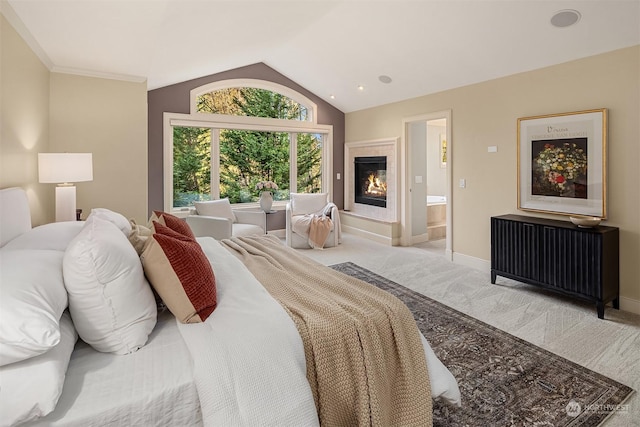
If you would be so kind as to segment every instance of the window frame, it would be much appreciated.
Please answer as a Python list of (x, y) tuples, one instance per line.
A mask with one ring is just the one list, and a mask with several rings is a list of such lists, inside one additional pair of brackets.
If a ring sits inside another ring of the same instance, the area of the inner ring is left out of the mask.
[[(322, 192), (327, 192), (331, 201), (333, 190), (333, 125), (320, 125), (313, 122), (255, 117), (225, 115), (206, 113), (174, 113), (164, 112), (163, 117), (163, 168), (164, 210), (178, 215), (182, 212), (188, 212), (191, 207), (173, 208), (173, 128), (177, 126), (207, 128), (212, 130), (211, 140), (212, 148), (211, 183), (212, 197), (219, 197), (219, 130), (226, 129), (277, 132), (287, 132), (291, 134), (306, 133), (319, 134), (323, 135), (322, 154)], [(296, 147), (297, 139), (294, 135), (290, 135), (290, 150), (289, 157), (291, 166), (290, 173), (290, 184), (293, 183), (293, 189), (297, 189), (297, 156)], [(241, 203), (241, 207), (256, 208), (260, 203)], [(284, 206), (287, 201), (276, 201), (274, 207)]]

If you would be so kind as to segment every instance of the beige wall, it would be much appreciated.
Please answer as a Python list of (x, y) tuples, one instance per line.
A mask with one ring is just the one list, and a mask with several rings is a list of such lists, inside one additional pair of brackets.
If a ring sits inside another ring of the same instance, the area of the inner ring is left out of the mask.
[(128, 218), (135, 218), (138, 223), (146, 223), (147, 217), (147, 94), (146, 83), (136, 83), (57, 73), (51, 73), (50, 120), (50, 152), (93, 152), (94, 179), (90, 182), (77, 183), (77, 207), (83, 209), (84, 218), (92, 208), (103, 207), (122, 213)]
[[(349, 114), (346, 118), (346, 142), (402, 136), (402, 118), (451, 109), (453, 134), (451, 143), (453, 183), (465, 177), (468, 188), (453, 187), (453, 252), (486, 260), (490, 258), (489, 219), (492, 215), (516, 212), (516, 121), (518, 117), (597, 108), (609, 108), (608, 224), (621, 228), (621, 293), (624, 298), (640, 301), (640, 128), (640, 45), (560, 65)], [(50, 73), (4, 18), (0, 16), (1, 46), (1, 75), (0, 187), (19, 186), (27, 189), (31, 204), (33, 225), (54, 221), (54, 185), (37, 183), (37, 151), (91, 151), (94, 156), (94, 182), (78, 183), (78, 206), (87, 212), (94, 207), (107, 207), (144, 223), (147, 215), (147, 93), (145, 84)], [(487, 153), (488, 145), (498, 145), (498, 153)]]
[(93, 207), (105, 207), (119, 212), (144, 224), (147, 218), (147, 83), (136, 83), (55, 73), (50, 72), (8, 22), (0, 15), (1, 47), (1, 90), (0, 103), (2, 122), (0, 134), (0, 188), (16, 186), (26, 189), (29, 196), (33, 226), (55, 221), (55, 184), (38, 184), (37, 152), (93, 152), (94, 178), (93, 182), (77, 183), (77, 207), (84, 209), (84, 218)]
[[(383, 106), (346, 114), (346, 141), (356, 141), (386, 137), (402, 136), (402, 118), (451, 109), (452, 139), (451, 143), (453, 183), (457, 184), (462, 177), (468, 181), (465, 190), (453, 185), (453, 253), (490, 260), (490, 216), (517, 212), (517, 118), (522, 117), (600, 108), (609, 108), (608, 197), (608, 219), (605, 224), (620, 227), (620, 247), (621, 295), (630, 304), (640, 305), (640, 154), (640, 45), (580, 60)], [(487, 153), (487, 146), (498, 145), (498, 153)]]
[(31, 208), (33, 226), (54, 221), (54, 210), (49, 208), (54, 202), (54, 189), (51, 184), (38, 184), (37, 153), (48, 151), (49, 139), (49, 71), (41, 62), (8, 22), (0, 15), (1, 62), (0, 67), (0, 188), (19, 186), (27, 191)]

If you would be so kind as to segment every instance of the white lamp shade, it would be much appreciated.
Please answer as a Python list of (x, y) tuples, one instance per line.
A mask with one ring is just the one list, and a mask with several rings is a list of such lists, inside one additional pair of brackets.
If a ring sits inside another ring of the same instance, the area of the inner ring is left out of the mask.
[(70, 183), (88, 181), (93, 181), (92, 160), (92, 153), (38, 153), (38, 161), (39, 183)]

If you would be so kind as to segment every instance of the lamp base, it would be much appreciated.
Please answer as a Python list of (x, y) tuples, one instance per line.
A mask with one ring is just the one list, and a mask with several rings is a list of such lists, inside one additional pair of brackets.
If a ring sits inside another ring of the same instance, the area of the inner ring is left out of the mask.
[(76, 187), (73, 185), (60, 185), (56, 187), (56, 222), (69, 221), (76, 221)]

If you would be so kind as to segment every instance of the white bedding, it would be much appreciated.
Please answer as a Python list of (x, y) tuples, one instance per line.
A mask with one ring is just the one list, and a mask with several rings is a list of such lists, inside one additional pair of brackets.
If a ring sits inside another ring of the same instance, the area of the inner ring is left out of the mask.
[[(218, 307), (204, 324), (179, 325), (170, 312), (159, 313), (157, 324), (146, 345), (135, 353), (124, 355), (98, 352), (79, 339), (70, 360), (61, 396), (54, 411), (45, 417), (28, 424), (41, 426), (134, 425), (181, 426), (220, 425), (317, 425), (318, 421), (312, 396), (306, 377), (305, 357), (301, 340), (293, 322), (281, 307), (234, 256), (212, 238), (201, 238), (200, 243), (213, 265), (217, 281)], [(31, 230), (31, 223), (23, 218), (28, 215), (28, 203), (23, 191), (18, 189), (0, 190), (0, 246)], [(436, 357), (427, 342), (423, 340), (431, 382), (432, 396), (459, 405), (460, 392), (453, 376)], [(42, 239), (30, 238), (18, 243), (31, 247)]]
[(293, 322), (284, 310), (241, 263), (215, 240), (211, 238), (199, 238), (198, 240), (207, 256), (211, 261), (215, 272), (218, 304), (216, 309), (203, 324), (179, 324), (178, 327), (193, 356), (195, 376), (199, 394), (203, 418), (206, 425), (235, 426), (241, 425), (306, 426), (319, 425), (312, 393), (306, 378), (306, 366), (302, 341)]
[(47, 416), (27, 425), (42, 426), (86, 426), (91, 425), (136, 426), (159, 425), (174, 426), (195, 426), (202, 425), (198, 396), (194, 381), (189, 352), (177, 328), (175, 318), (168, 311), (158, 315), (158, 322), (147, 344), (135, 353), (124, 355), (98, 352), (80, 340), (73, 352), (65, 380), (63, 392), (54, 411)]
[[(178, 327), (191, 352), (194, 362), (194, 373), (199, 394), (204, 422), (208, 425), (269, 425), (280, 426), (317, 425), (318, 421), (314, 403), (306, 377), (305, 359), (302, 341), (292, 320), (240, 261), (212, 238), (198, 238), (199, 242), (212, 263), (216, 278), (218, 306), (211, 316), (202, 324), (179, 324)], [(460, 393), (454, 377), (435, 355), (426, 340), (422, 337), (428, 366), (433, 398), (440, 398), (457, 406), (460, 402)]]

